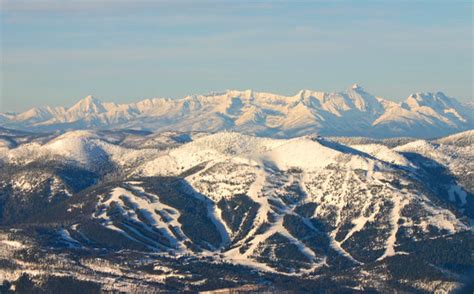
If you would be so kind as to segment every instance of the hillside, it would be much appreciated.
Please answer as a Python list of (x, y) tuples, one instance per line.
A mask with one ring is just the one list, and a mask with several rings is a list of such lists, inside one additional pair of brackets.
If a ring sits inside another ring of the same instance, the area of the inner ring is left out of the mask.
[[(5, 130), (3, 135), (7, 144), (0, 146), (0, 208), (1, 242), (7, 250), (2, 253), (0, 274), (14, 282), (22, 272), (36, 273), (32, 279), (43, 277), (45, 284), (57, 276), (47, 272), (73, 272), (78, 284), (87, 281), (109, 290), (128, 290), (139, 282), (141, 289), (182, 290), (189, 286), (196, 291), (252, 285), (270, 290), (286, 290), (285, 281), (305, 292), (314, 287), (336, 291), (359, 289), (383, 291), (433, 291), (437, 286), (452, 289), (463, 284), (463, 279), (474, 266), (472, 257), (474, 206), (472, 178), (473, 147), (470, 131), (431, 141), (396, 139), (384, 140), (339, 138), (333, 139), (316, 136), (306, 136), (290, 139), (262, 138), (230, 132), (212, 134), (167, 132), (154, 133), (123, 130), (109, 131), (74, 131), (58, 134), (41, 135)], [(221, 280), (214, 281), (214, 271), (220, 271)]]

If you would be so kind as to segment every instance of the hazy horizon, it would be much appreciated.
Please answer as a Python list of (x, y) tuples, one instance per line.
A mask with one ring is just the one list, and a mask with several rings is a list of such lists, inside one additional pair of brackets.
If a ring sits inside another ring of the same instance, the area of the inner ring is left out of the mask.
[(466, 293), (474, 288), (474, 179), (473, 27), (474, 1), (470, 0), (359, 0), (281, 0), (0, 0), (0, 293), (159, 293), (163, 292), (222, 293)]
[[(19, 111), (3, 111), (3, 113), (20, 113), (36, 107), (46, 106), (55, 107), (63, 107), (67, 108), (71, 107), (82, 100), (90, 96), (104, 103), (130, 104), (149, 99), (163, 98), (168, 99), (182, 99), (186, 97), (195, 95), (199, 96), (203, 96), (221, 93), (229, 91), (238, 91), (242, 92), (250, 90), (254, 92), (265, 93), (291, 97), (296, 95), (303, 90), (308, 90), (317, 92), (336, 93), (343, 92), (349, 89), (353, 85), (349, 85), (343, 89), (323, 91), (319, 89), (301, 89), (293, 93), (278, 93), (274, 91), (258, 91), (254, 89), (226, 89), (214, 91), (210, 91), (203, 93), (192, 93), (176, 97), (169, 97), (158, 95), (147, 97), (141, 97), (134, 99), (129, 97), (126, 101), (117, 102), (113, 97), (109, 98), (100, 97), (92, 93), (78, 97), (74, 100), (69, 101), (69, 98), (67, 104), (61, 104), (61, 101), (57, 104), (47, 104), (32, 106), (26, 109), (22, 109)], [(402, 102), (412, 94), (424, 92), (424, 93), (431, 92), (431, 93), (442, 92), (447, 96), (457, 99), (462, 102), (468, 102), (468, 101), (460, 99), (442, 91), (415, 91), (408, 94), (403, 98), (399, 97), (395, 98), (389, 97), (382, 97), (376, 93), (373, 93), (363, 85), (358, 84), (358, 86), (363, 88), (364, 91), (377, 97), (396, 102)]]
[(371, 94), (395, 101), (401, 101), (414, 92), (443, 92), (462, 101), (472, 101), (473, 38), (472, 31), (472, 1), (375, 2), (338, 3), (270, 1), (229, 3), (221, 1), (205, 1), (198, 4), (186, 1), (171, 2), (135, 1), (81, 1), (67, 2), (55, 0), (37, 1), (22, 1), (3, 0), (1, 12), (1, 87), (0, 112), (20, 112), (40, 105), (69, 106), (90, 94), (104, 101), (127, 103), (155, 97), (181, 98), (187, 95), (234, 89), (292, 95), (303, 89), (331, 92), (343, 91), (357, 81)]

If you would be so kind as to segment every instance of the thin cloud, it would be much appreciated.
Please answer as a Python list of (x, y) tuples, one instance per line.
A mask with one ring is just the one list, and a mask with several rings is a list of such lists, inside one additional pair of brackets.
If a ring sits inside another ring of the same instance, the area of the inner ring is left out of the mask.
[(194, 9), (205, 11), (212, 7), (213, 10), (230, 11), (235, 8), (250, 9), (267, 9), (273, 7), (278, 3), (282, 4), (286, 1), (278, 1), (274, 3), (270, 1), (226, 1), (206, 0), (197, 2), (189, 0), (123, 0), (76, 0), (72, 1), (60, 0), (1, 0), (0, 2), (3, 10), (10, 12), (72, 12), (98, 10), (106, 10), (135, 9), (158, 8), (174, 8), (178, 7)]

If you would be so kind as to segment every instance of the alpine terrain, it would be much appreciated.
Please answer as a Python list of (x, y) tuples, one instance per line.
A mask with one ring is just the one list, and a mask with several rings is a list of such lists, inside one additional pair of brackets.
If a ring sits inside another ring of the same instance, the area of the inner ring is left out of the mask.
[[(303, 91), (292, 97), (261, 93), (231, 91), (207, 96), (193, 96), (178, 100), (156, 99), (125, 105), (101, 102), (89, 97), (70, 108), (38, 108), (18, 115), (4, 114), (0, 136), (0, 282), (1, 291), (37, 292), (90, 293), (105, 291), (170, 292), (221, 290), (254, 291), (421, 293), (471, 291), (474, 274), (474, 138), (472, 109), (441, 93), (411, 95), (405, 102), (398, 104), (372, 96), (359, 87), (355, 86), (340, 94)], [(363, 137), (345, 137), (348, 133)]]
[(405, 101), (398, 103), (368, 94), (360, 85), (354, 84), (347, 91), (331, 93), (303, 90), (292, 96), (284, 96), (268, 93), (261, 93), (250, 91), (228, 91), (203, 95), (188, 96), (181, 99), (154, 98), (128, 104), (104, 103), (90, 95), (70, 107), (44, 107), (34, 108), (19, 114), (0, 113), (0, 126), (24, 130), (46, 131), (86, 129), (92, 128), (99, 129), (136, 129), (152, 131), (180, 131), (184, 132), (197, 131), (213, 132), (222, 131), (235, 131), (246, 134), (279, 138), (288, 138), (317, 133), (324, 136), (362, 136), (378, 138), (395, 137), (404, 137), (433, 138), (474, 128), (474, 105), (460, 102), (440, 92), (434, 93), (416, 93), (409, 96)]

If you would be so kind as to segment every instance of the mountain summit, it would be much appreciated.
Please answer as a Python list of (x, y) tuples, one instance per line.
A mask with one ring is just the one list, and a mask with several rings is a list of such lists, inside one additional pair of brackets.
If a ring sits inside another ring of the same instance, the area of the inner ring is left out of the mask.
[(75, 104), (75, 105), (68, 109), (68, 112), (89, 113), (98, 113), (106, 111), (106, 110), (103, 106), (101, 101), (91, 95), (88, 95)]
[[(431, 293), (438, 289), (451, 289), (468, 281), (473, 269), (474, 217), (473, 130), (435, 140), (419, 140), (410, 138), (382, 139), (306, 136), (289, 139), (262, 138), (234, 132), (205, 133), (145, 132), (126, 130), (80, 130), (43, 135), (0, 128), (0, 278), (5, 277), (18, 285), (25, 280), (24, 273), (34, 273), (35, 284), (59, 273), (70, 286), (74, 278), (95, 282), (107, 289), (144, 293), (213, 290), (239, 285), (266, 285), (273, 292), (298, 287), (296, 292), (364, 293), (369, 291), (379, 293)], [(240, 110), (249, 107), (234, 92), (229, 117), (241, 119)], [(196, 96), (186, 99), (191, 112), (206, 107), (205, 98)], [(290, 102), (298, 113), (310, 100), (294, 97)], [(255, 110), (241, 125), (250, 125), (265, 115)], [(256, 100), (263, 100), (259, 93), (252, 93)], [(277, 101), (284, 98), (273, 96), (267, 101)]]
[(242, 91), (228, 90), (224, 92), (189, 96), (179, 99), (154, 98), (128, 104), (104, 103), (92, 96), (87, 96), (69, 108), (55, 108), (47, 107), (37, 108), (15, 115), (2, 115), (1, 126), (20, 129), (33, 129), (41, 131), (48, 131), (60, 129), (80, 129), (93, 127), (102, 129), (129, 128), (148, 130), (199, 131), (212, 131), (231, 130), (253, 135), (285, 138), (317, 133), (322, 135), (339, 136), (354, 136), (387, 137), (407, 136), (424, 138), (429, 137), (437, 137), (474, 128), (474, 110), (472, 105), (464, 104), (440, 92), (434, 93), (416, 93), (409, 96), (405, 101), (398, 103), (375, 96), (367, 92), (359, 84), (354, 84), (345, 91), (339, 92), (323, 92), (303, 90), (292, 96), (286, 96), (249, 90)]

